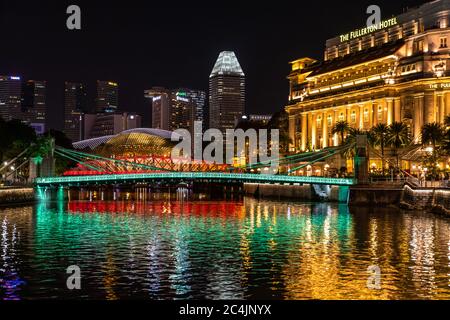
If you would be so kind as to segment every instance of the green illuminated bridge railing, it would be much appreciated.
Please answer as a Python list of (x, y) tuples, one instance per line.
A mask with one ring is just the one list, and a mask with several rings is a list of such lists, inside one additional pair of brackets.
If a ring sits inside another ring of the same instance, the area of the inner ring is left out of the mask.
[(37, 186), (48, 186), (65, 185), (70, 186), (94, 184), (136, 183), (142, 182), (161, 181), (169, 181), (173, 180), (182, 181), (204, 181), (237, 182), (250, 183), (273, 184), (279, 183), (288, 184), (311, 184), (334, 185), (347, 186), (354, 185), (354, 180), (350, 178), (336, 178), (314, 177), (279, 175), (247, 174), (191, 172), (173, 172), (171, 173), (154, 173), (132, 174), (85, 176), (77, 176), (38, 178), (34, 181)]

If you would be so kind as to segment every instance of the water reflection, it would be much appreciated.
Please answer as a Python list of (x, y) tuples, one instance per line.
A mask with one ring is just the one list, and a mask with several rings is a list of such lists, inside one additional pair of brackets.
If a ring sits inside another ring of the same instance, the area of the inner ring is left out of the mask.
[[(241, 202), (99, 202), (41, 203), (34, 208), (1, 209), (0, 299), (39, 298), (75, 298), (118, 299), (135, 298), (158, 299), (243, 299), (248, 298), (273, 299), (450, 299), (450, 219), (427, 214), (403, 212), (393, 209), (351, 209), (343, 205), (284, 203), (246, 199)], [(66, 289), (66, 267), (77, 264), (82, 269), (82, 290), (71, 292)], [(368, 266), (378, 265), (381, 270), (381, 291), (367, 288)]]

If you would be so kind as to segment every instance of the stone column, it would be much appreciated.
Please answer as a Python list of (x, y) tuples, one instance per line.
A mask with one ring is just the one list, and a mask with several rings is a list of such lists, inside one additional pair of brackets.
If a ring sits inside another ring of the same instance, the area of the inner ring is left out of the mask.
[(359, 126), (360, 130), (363, 130), (364, 128), (364, 107), (363, 105), (359, 105)]
[(394, 121), (394, 101), (392, 98), (388, 98), (386, 99), (387, 109), (387, 125), (391, 125)]
[(446, 92), (445, 95), (445, 116), (450, 115), (450, 92)]
[(438, 122), (443, 123), (444, 123), (446, 114), (445, 112), (446, 110), (445, 99), (444, 94), (440, 94), (438, 97), (439, 101), (438, 113), (439, 117)]
[(315, 150), (317, 146), (317, 124), (316, 120), (317, 116), (316, 114), (312, 114), (311, 134), (311, 138), (312, 142), (311, 142), (313, 150)]
[(302, 113), (301, 116), (301, 150), (304, 151), (306, 150), (307, 142), (307, 130), (308, 132), (307, 119), (308, 115), (306, 113)]
[(396, 122), (400, 122), (402, 121), (401, 116), (401, 99), (399, 98), (395, 98), (394, 101), (394, 121)]
[[(333, 115), (334, 113), (333, 118), (333, 126), (338, 122), (338, 118), (339, 114), (338, 110), (334, 110)], [(335, 134), (333, 136), (333, 144), (335, 147), (339, 146), (338, 136), (339, 135)]]
[(295, 150), (297, 147), (296, 130), (297, 130), (296, 126), (296, 122), (297, 116), (295, 115), (289, 115), (289, 136), (292, 142), (291, 142), (289, 147), (292, 151), (293, 148)]
[(424, 105), (423, 110), (424, 114), (423, 123), (426, 124), (430, 123), (435, 122), (435, 103), (434, 94), (432, 93), (426, 93), (424, 99)]
[(327, 112), (324, 112), (322, 116), (322, 124), (323, 134), (322, 132), (323, 138), (323, 144), (322, 146), (323, 148), (327, 148), (328, 146), (328, 125)]
[(424, 103), (424, 96), (425, 95), (421, 94), (420, 95), (416, 95), (414, 98), (414, 112), (413, 116), (414, 122), (414, 142), (416, 143), (420, 143), (421, 141), (420, 137), (423, 124), (423, 119), (424, 109), (423, 111)]
[(374, 102), (372, 104), (372, 127), (375, 127), (378, 123), (378, 104)]

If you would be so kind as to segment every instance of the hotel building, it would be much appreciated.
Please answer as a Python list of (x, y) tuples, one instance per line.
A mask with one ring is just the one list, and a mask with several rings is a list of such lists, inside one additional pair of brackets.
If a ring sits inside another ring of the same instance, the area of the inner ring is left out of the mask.
[(380, 123), (389, 124), (402, 121), (408, 124), (415, 143), (421, 143), (421, 129), (424, 124), (435, 122), (443, 123), (445, 116), (450, 115), (450, 0), (436, 0), (407, 11), (400, 15), (384, 20), (380, 24), (355, 30), (328, 40), (326, 46), (323, 62), (310, 58), (302, 58), (291, 62), (292, 71), (288, 77), (290, 84), (289, 104), (286, 108), (289, 115), (289, 132), (292, 142), (290, 148), (291, 152), (300, 152), (311, 148), (315, 150), (340, 145), (339, 136), (331, 134), (332, 128), (338, 121), (347, 121), (352, 127), (367, 130)]

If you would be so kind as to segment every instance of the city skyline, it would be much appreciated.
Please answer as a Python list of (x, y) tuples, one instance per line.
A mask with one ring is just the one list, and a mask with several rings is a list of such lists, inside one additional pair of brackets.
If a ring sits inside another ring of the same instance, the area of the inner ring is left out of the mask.
[[(288, 61), (304, 56), (322, 57), (323, 40), (351, 30), (356, 25), (364, 25), (367, 16), (365, 11), (370, 1), (361, 1), (351, 6), (341, 7), (332, 3), (328, 4), (331, 10), (326, 10), (322, 19), (339, 28), (330, 28), (315, 22), (312, 16), (294, 22), (286, 18), (286, 13), (299, 5), (288, 1), (273, 9), (264, 4), (257, 12), (250, 7), (232, 3), (218, 11), (214, 4), (195, 3), (190, 6), (180, 4), (172, 14), (178, 18), (168, 25), (160, 23), (164, 18), (153, 13), (170, 8), (160, 4), (156, 5), (137, 4), (131, 9), (100, 1), (94, 4), (83, 1), (77, 3), (82, 9), (82, 31), (70, 33), (65, 27), (67, 3), (56, 4), (44, 1), (39, 4), (31, 4), (24, 7), (13, 4), (1, 4), (0, 23), (8, 33), (2, 33), (3, 38), (10, 44), (9, 49), (0, 53), (0, 58), (9, 63), (2, 66), (0, 74), (18, 74), (27, 79), (41, 79), (47, 81), (49, 120), (50, 128), (63, 129), (63, 111), (64, 81), (82, 82), (88, 87), (88, 99), (92, 108), (96, 93), (96, 81), (102, 78), (120, 83), (121, 111), (132, 111), (144, 115), (147, 107), (142, 91), (157, 85), (172, 88), (184, 87), (207, 91), (209, 74), (220, 51), (228, 50), (235, 51), (247, 76), (247, 113), (274, 113), (282, 109), (286, 104), (289, 91), (286, 75), (289, 71)], [(407, 1), (400, 3), (381, 3), (383, 18), (402, 13), (402, 8), (419, 4), (424, 1)], [(37, 35), (46, 35), (30, 38), (26, 45), (15, 40), (23, 37), (31, 27)], [(40, 40), (40, 50), (31, 56), (25, 48), (35, 43), (35, 38)], [(306, 4), (296, 10), (321, 11), (321, 6), (315, 4)], [(142, 40), (149, 33), (161, 35), (159, 42)], [(196, 38), (174, 36), (182, 29)], [(144, 125), (149, 126), (149, 119), (144, 119)], [(12, 29), (5, 28), (11, 24), (17, 25)], [(228, 28), (221, 28), (226, 23), (230, 24)], [(110, 49), (106, 46), (115, 43)], [(210, 26), (205, 31), (204, 25)]]

